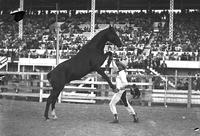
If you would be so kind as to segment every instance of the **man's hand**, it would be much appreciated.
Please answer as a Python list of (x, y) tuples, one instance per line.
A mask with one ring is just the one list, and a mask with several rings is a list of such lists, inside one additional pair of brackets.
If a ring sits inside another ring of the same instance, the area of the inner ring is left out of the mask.
[(112, 84), (110, 86), (113, 90), (116, 89), (116, 86)]
[(111, 90), (115, 93), (120, 92), (118, 91), (120, 90), (116, 89)]
[(119, 92), (119, 88), (118, 90), (115, 85), (112, 84), (111, 87), (113, 92), (115, 93)]

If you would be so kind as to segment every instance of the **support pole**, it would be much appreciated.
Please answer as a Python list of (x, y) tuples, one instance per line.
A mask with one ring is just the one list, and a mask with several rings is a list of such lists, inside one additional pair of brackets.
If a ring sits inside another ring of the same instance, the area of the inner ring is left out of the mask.
[(175, 88), (177, 88), (178, 76), (178, 72), (176, 68), (175, 73)]
[(40, 75), (40, 93), (39, 102), (42, 102), (43, 100), (43, 91), (44, 93), (43, 89), (44, 83), (43, 82), (44, 76), (42, 72)]
[(169, 38), (172, 42), (173, 40), (173, 28), (174, 14), (174, 0), (170, 0), (170, 8), (169, 13), (170, 17), (169, 20), (170, 18), (169, 23)]
[(59, 63), (59, 30), (58, 26), (59, 28), (58, 23), (58, 3), (56, 3), (56, 38), (57, 36), (56, 41), (56, 65), (60, 64)]
[[(148, 90), (149, 97), (148, 104), (149, 108), (152, 104), (152, 100), (153, 90), (153, 86), (151, 85), (149, 85)], [(153, 83), (152, 78), (151, 76), (149, 79), (149, 83), (152, 84)]]
[(166, 74), (165, 78), (166, 78), (165, 84), (165, 88), (164, 91), (165, 89), (164, 96), (164, 105), (167, 109), (167, 97), (168, 83), (168, 76)]
[(187, 108), (191, 108), (191, 104), (192, 102), (191, 98), (192, 92), (192, 80), (190, 76), (189, 78), (188, 91), (187, 105)]
[[(59, 32), (58, 19), (58, 11), (59, 13), (58, 8), (58, 3), (56, 3), (56, 33), (57, 37), (56, 40), (57, 38), (56, 47), (56, 65), (60, 64), (59, 63)], [(58, 97), (58, 103), (61, 103), (62, 99), (61, 101), (62, 93), (62, 91)]]
[[(20, 20), (18, 26), (19, 30), (19, 34), (18, 35), (19, 39), (22, 39), (23, 37), (23, 20), (24, 19)], [(20, 10), (24, 10), (24, 0), (20, 0)]]
[(94, 36), (95, 26), (95, 0), (91, 0), (91, 32), (90, 37), (93, 37)]

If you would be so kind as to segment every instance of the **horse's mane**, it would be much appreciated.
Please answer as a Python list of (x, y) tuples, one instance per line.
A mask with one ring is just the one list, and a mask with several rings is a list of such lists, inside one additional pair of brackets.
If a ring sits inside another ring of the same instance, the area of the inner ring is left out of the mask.
[(110, 28), (106, 28), (104, 29), (99, 32), (90, 40), (82, 47), (87, 46), (92, 44), (90, 43), (94, 43), (98, 41), (100, 37), (103, 37), (101, 36), (105, 34), (104, 33)]

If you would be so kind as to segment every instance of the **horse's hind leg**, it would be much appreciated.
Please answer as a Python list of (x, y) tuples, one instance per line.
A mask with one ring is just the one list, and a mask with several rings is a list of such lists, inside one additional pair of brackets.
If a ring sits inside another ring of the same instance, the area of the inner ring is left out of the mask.
[[(52, 111), (53, 109), (55, 114), (55, 104), (58, 97), (63, 88), (64, 88), (65, 82), (66, 81), (64, 77), (63, 76), (65, 75), (60, 76), (58, 75), (62, 80), (59, 81), (51, 80), (50, 79), (52, 88), (50, 95), (47, 100), (45, 111), (44, 115), (47, 120), (49, 119), (48, 114), (50, 105), (52, 104)], [(54, 113), (53, 115), (55, 115)]]
[(54, 95), (52, 97), (51, 107), (52, 109), (51, 115), (53, 116), (53, 119), (57, 119), (57, 118), (55, 110), (55, 106), (56, 102), (57, 101), (61, 91), (62, 91), (65, 85), (65, 81), (64, 83), (65, 80), (59, 82), (56, 82), (58, 83), (53, 86), (53, 91)]
[(49, 97), (47, 99), (45, 111), (44, 115), (46, 120), (50, 119), (49, 118), (48, 116), (49, 108), (49, 107), (52, 102), (53, 98), (53, 94), (51, 93)]
[(57, 99), (58, 98), (60, 93), (58, 94), (57, 95), (57, 96), (53, 98), (52, 105), (51, 106), (52, 110), (51, 114), (53, 117), (53, 119), (57, 119), (56, 113), (55, 110), (55, 106)]
[(58, 118), (57, 117), (55, 113), (55, 104), (59, 95), (63, 88), (64, 87), (55, 88), (54, 86), (53, 89), (50, 95), (47, 100), (45, 111), (45, 114), (44, 115), (47, 121), (49, 119), (48, 114), (50, 105), (52, 105), (52, 114), (54, 119)]

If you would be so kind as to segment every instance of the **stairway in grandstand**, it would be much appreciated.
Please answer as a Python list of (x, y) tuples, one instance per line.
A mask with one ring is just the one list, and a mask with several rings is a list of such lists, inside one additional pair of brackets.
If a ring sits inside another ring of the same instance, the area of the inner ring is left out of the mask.
[[(174, 88), (175, 88), (175, 84), (169, 80), (168, 79), (168, 82), (166, 77), (162, 75), (158, 72), (152, 68), (148, 68), (151, 72), (152, 73), (157, 76), (159, 76), (162, 80), (166, 82), (166, 81), (167, 81), (169, 85)], [(151, 48), (151, 45), (154, 40), (154, 32), (152, 32), (149, 37), (149, 42), (145, 48)]]
[(151, 44), (154, 40), (154, 33), (152, 32), (149, 36), (149, 42), (147, 46), (147, 47), (151, 46)]
[(5, 57), (0, 57), (0, 69), (2, 69), (6, 64), (7, 66), (8, 61), (8, 57), (3, 56)]
[(162, 80), (166, 82), (167, 81), (170, 86), (174, 88), (175, 88), (175, 84), (169, 80), (168, 81), (166, 77), (162, 75), (158, 72), (152, 68), (148, 68), (154, 75), (159, 76)]

